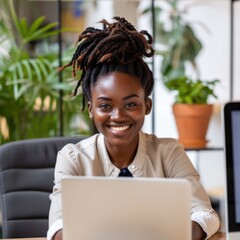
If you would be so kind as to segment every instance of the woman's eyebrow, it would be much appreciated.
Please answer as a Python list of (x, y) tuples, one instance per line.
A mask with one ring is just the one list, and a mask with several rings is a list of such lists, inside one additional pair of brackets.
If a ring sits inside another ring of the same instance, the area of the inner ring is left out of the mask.
[[(136, 94), (132, 94), (130, 95), (129, 95), (123, 98), (123, 100), (125, 100), (136, 97), (138, 98), (140, 97)], [(96, 99), (103, 100), (111, 101), (112, 99), (108, 97), (102, 96), (101, 96)]]
[(131, 95), (124, 97), (123, 100), (127, 100), (126, 99), (137, 97), (138, 98), (140, 97), (136, 94), (131, 94)]
[(109, 101), (113, 99), (107, 97), (101, 96), (96, 99), (103, 100), (108, 100)]

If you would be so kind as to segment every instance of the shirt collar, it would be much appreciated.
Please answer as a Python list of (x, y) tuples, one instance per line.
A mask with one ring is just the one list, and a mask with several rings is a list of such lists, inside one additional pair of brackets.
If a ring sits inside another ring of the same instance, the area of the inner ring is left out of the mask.
[[(145, 134), (141, 131), (139, 133), (139, 142), (137, 152), (135, 157), (133, 161), (128, 167), (129, 171), (133, 174), (134, 178), (142, 175), (142, 168), (145, 160), (146, 154), (146, 138)], [(105, 175), (108, 176), (117, 177), (120, 171), (120, 169), (113, 165), (108, 155), (104, 139), (104, 137), (100, 132), (99, 137), (97, 143), (99, 156), (104, 170)]]

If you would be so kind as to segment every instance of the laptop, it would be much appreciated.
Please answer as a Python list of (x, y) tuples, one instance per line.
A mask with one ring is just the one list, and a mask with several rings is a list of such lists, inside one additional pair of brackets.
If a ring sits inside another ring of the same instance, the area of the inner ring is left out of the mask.
[(62, 184), (63, 235), (63, 240), (160, 240), (191, 240), (191, 223), (190, 219), (191, 197), (191, 187), (189, 182), (185, 180), (177, 179), (143, 178), (127, 178), (87, 177), (72, 177), (63, 179)]
[(226, 190), (225, 196), (226, 208), (226, 236), (228, 240), (240, 240), (240, 102), (230, 102), (225, 104), (223, 109), (224, 135), (225, 142), (224, 143), (225, 156)]

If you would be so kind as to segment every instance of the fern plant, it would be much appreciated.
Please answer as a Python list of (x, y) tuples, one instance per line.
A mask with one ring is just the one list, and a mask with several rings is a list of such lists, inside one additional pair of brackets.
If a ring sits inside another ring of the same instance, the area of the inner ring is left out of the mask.
[[(16, 13), (13, 0), (4, 0), (0, 2), (1, 10), (8, 14), (1, 14), (0, 25), (0, 108), (0, 117), (6, 119), (8, 130), (8, 136), (3, 136), (4, 130), (0, 127), (0, 143), (27, 138), (55, 136), (58, 135), (59, 121), (57, 107), (60, 90), (64, 91), (65, 95), (69, 96), (73, 86), (72, 79), (59, 83), (57, 70), (58, 64), (58, 50), (50, 41), (50, 37), (54, 37), (58, 34), (57, 23), (55, 22), (44, 25), (44, 16), (39, 17), (30, 24), (28, 24), (25, 18), (19, 19)], [(63, 100), (63, 109), (68, 112), (65, 117), (66, 125), (65, 130), (69, 131), (70, 127), (71, 118), (78, 113), (81, 108), (79, 96), (74, 98), (65, 97)], [(48, 46), (48, 51), (41, 51), (41, 53), (34, 54), (29, 47), (32, 42), (40, 40)], [(65, 51), (63, 54), (64, 61), (69, 61), (73, 51)], [(67, 79), (71, 74), (66, 70), (62, 79)], [(88, 120), (85, 113), (83, 121), (89, 124)], [(80, 129), (76, 133), (80, 133)]]

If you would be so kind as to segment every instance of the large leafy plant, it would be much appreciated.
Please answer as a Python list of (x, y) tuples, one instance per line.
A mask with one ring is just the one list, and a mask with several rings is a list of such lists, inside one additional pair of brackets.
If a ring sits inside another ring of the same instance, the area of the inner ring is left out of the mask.
[[(187, 8), (180, 8), (180, 0), (165, 0), (163, 4), (157, 6), (154, 8), (156, 19), (155, 25), (156, 29), (156, 41), (160, 47), (156, 52), (162, 56), (161, 71), (161, 75), (164, 83), (167, 88), (176, 92), (176, 102), (181, 103), (202, 103), (207, 102), (210, 96), (216, 97), (214, 90), (214, 86), (219, 82), (218, 80), (206, 81), (200, 79), (196, 60), (202, 48), (202, 43), (195, 33), (192, 24), (186, 20)], [(187, 75), (186, 66), (192, 66), (192, 76)], [(149, 8), (144, 11), (144, 13), (149, 12)]]
[[(0, 117), (6, 119), (8, 136), (3, 137), (4, 129), (0, 127), (0, 143), (27, 138), (55, 136), (59, 134), (59, 115), (57, 109), (60, 90), (65, 92), (64, 96), (68, 96), (73, 87), (72, 80), (65, 81), (59, 84), (59, 78), (56, 70), (58, 66), (58, 48), (50, 39), (58, 34), (57, 23), (44, 24), (44, 16), (39, 17), (29, 25), (24, 17), (19, 19), (16, 13), (13, 0), (2, 0), (0, 4), (1, 5), (0, 32), (0, 113)], [(67, 112), (64, 116), (64, 121), (70, 124), (65, 125), (65, 131), (70, 132), (72, 119), (81, 109), (79, 96), (74, 98), (66, 97), (63, 98), (63, 110)], [(63, 56), (63, 61), (69, 61), (72, 54), (65, 50)], [(36, 49), (32, 50), (33, 43), (40, 42), (41, 51), (37, 52)], [(84, 121), (88, 124), (88, 120), (85, 113)], [(63, 75), (63, 79), (67, 79), (67, 75)], [(66, 70), (64, 74), (71, 75)], [(80, 126), (78, 131), (73, 133), (80, 133)]]

